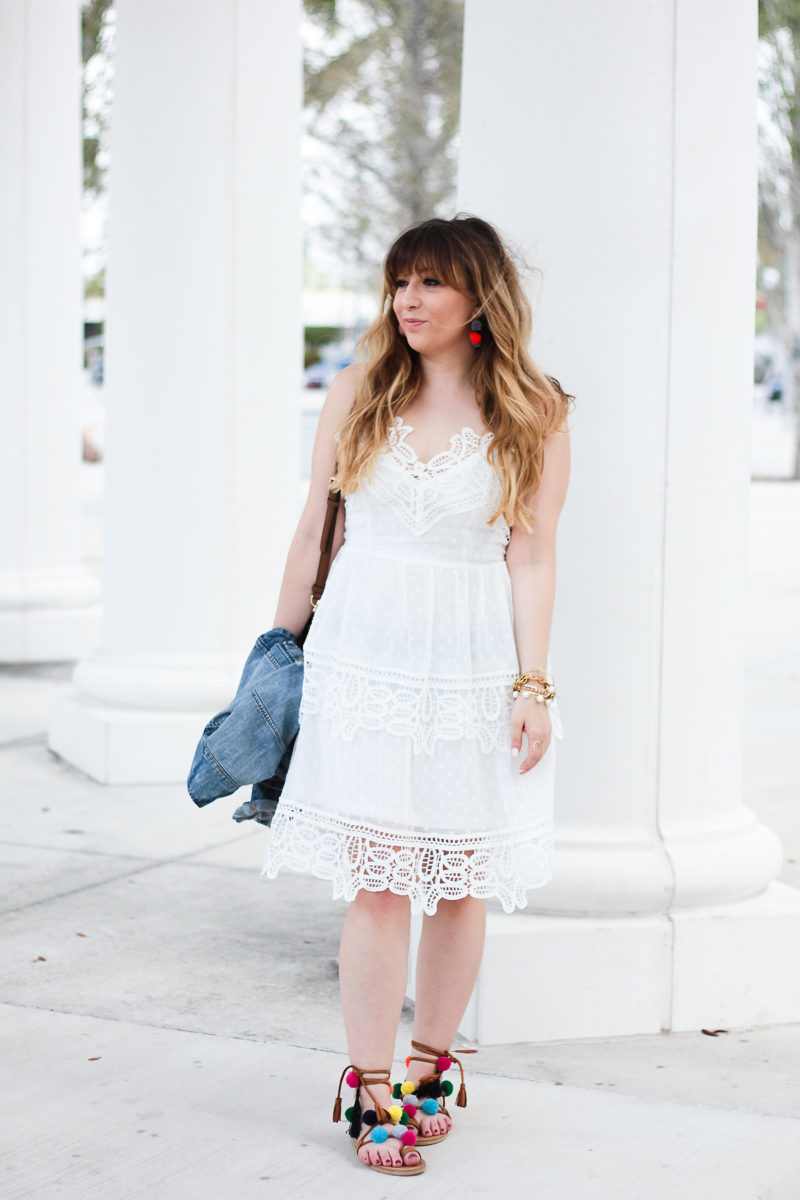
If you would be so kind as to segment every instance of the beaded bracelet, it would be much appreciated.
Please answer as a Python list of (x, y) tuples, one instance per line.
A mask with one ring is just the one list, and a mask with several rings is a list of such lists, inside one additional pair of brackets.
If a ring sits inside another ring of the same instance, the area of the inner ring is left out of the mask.
[(512, 693), (513, 697), (516, 701), (518, 696), (533, 696), (536, 702), (542, 704), (546, 704), (555, 699), (555, 691), (554, 687), (551, 691), (530, 691), (526, 688), (522, 688)]
[(539, 703), (545, 703), (556, 698), (557, 694), (553, 679), (543, 671), (534, 671), (520, 674), (514, 681), (512, 685), (512, 693), (515, 698), (519, 696), (534, 697)]

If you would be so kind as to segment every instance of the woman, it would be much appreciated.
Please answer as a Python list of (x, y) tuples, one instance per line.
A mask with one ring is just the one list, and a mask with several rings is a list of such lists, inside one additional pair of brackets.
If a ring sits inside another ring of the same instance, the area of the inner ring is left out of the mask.
[[(343, 492), (331, 572), (306, 641), (301, 726), (271, 833), (264, 871), (272, 878), (283, 864), (333, 881), (335, 895), (349, 900), (340, 949), (340, 989), (351, 1064), (342, 1077), (357, 1093), (348, 1115), (361, 1162), (383, 1172), (413, 1175), (425, 1169), (419, 1147), (443, 1140), (453, 1123), (445, 1105), (451, 1046), (474, 985), (483, 950), (486, 898), (497, 897), (507, 912), (526, 905), (526, 891), (550, 878), (554, 752), (551, 737), (561, 735), (549, 668), (548, 647), (554, 599), (556, 528), (569, 477), (568, 396), (527, 357), (531, 313), (513, 264), (495, 229), (476, 217), (426, 221), (401, 235), (386, 256), (383, 310), (362, 340), (365, 361), (337, 374), (320, 414), (308, 501), (290, 549), (274, 624), (298, 633), (307, 619), (330, 477)], [(417, 963), (414, 1035), (405, 1082), (390, 1084), (390, 1068), (406, 986), (410, 911), (425, 912)]]

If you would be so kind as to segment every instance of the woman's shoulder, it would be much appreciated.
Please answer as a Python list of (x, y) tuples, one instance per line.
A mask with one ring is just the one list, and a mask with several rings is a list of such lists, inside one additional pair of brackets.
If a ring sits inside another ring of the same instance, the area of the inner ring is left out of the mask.
[(340, 370), (334, 377), (330, 385), (325, 399), (324, 406), (331, 414), (339, 418), (346, 416), (354, 403), (358, 386), (363, 370), (363, 363), (352, 363)]

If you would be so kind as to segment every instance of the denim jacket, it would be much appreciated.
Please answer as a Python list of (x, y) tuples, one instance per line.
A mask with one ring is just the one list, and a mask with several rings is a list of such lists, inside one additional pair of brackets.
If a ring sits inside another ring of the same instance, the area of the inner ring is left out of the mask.
[(285, 780), (299, 724), (299, 711), (303, 680), (303, 652), (294, 634), (278, 626), (257, 639), (246, 661), (236, 694), (228, 707), (214, 716), (206, 725), (195, 752), (187, 782), (189, 795), (199, 807), (220, 797), (230, 795), (241, 786), (253, 784), (251, 797), (234, 812), (233, 818), (238, 821), (253, 818), (264, 824), (270, 824)]

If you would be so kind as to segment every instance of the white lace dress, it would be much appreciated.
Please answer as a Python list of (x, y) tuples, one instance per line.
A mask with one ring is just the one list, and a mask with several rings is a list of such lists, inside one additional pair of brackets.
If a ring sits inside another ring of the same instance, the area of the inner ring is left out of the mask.
[(554, 738), (542, 760), (527, 775), (518, 774), (527, 746), (512, 759), (510, 735), (511, 683), (518, 672), (509, 574), (504, 558), (510, 530), (502, 518), (487, 524), (501, 497), (501, 484), (485, 453), (493, 434), (479, 435), (467, 426), (451, 438), (450, 449), (423, 463), (405, 440), (412, 429), (398, 418), (372, 477), (347, 499), (345, 541), (336, 557), (304, 647), (305, 667), (299, 731), (282, 796), (272, 823), (263, 873), (273, 878), (282, 866), (332, 881), (334, 896), (352, 900), (360, 888), (409, 895), (413, 911), (434, 912), (440, 899), (497, 897), (506, 912), (526, 906), (526, 890), (548, 882), (552, 850), (555, 740), (563, 735), (556, 702), (550, 704)]

